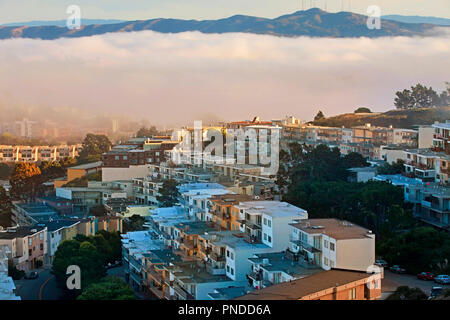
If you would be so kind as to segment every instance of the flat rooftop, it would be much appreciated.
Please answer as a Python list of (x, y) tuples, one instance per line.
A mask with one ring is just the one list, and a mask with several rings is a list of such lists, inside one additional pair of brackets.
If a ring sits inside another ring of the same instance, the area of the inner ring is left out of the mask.
[(45, 229), (45, 226), (20, 226), (16, 228), (8, 228), (10, 229), (0, 231), (0, 239), (8, 240), (16, 238), (22, 238), (27, 236), (32, 235)]
[(335, 219), (309, 219), (298, 222), (290, 225), (308, 234), (324, 234), (333, 238), (337, 240), (352, 239), (368, 238), (371, 234), (370, 230), (364, 228), (354, 224), (347, 221)]
[(244, 209), (246, 213), (253, 214), (258, 214), (263, 213), (268, 215), (272, 217), (286, 217), (307, 218), (307, 211), (286, 202), (274, 201), (247, 201), (243, 202), (240, 202), (238, 206), (239, 209)]
[(306, 296), (328, 289), (349, 284), (353, 282), (369, 278), (371, 275), (367, 273), (352, 271), (333, 269), (335, 270), (324, 271), (311, 275), (307, 277), (289, 282), (282, 283), (258, 290), (256, 290), (246, 295), (237, 298), (234, 300), (299, 300)]
[(103, 166), (102, 165), (102, 161), (99, 161), (95, 162), (79, 165), (72, 167), (68, 168), (71, 169), (90, 169)]

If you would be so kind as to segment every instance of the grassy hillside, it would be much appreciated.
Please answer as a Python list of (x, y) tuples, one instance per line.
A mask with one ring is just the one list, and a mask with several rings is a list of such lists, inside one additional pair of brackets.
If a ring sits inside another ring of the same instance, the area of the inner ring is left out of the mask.
[(428, 124), (432, 124), (436, 121), (443, 122), (446, 120), (450, 120), (450, 107), (442, 107), (438, 108), (419, 108), (408, 110), (393, 110), (383, 113), (364, 113), (360, 114), (348, 113), (311, 122), (315, 125), (337, 127), (349, 127), (363, 125), (370, 122), (373, 125), (387, 127), (391, 125), (398, 128), (411, 128), (415, 125)]

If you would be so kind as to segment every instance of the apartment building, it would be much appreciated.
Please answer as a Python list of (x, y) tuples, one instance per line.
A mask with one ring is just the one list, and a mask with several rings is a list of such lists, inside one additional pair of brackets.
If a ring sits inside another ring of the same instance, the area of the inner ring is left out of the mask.
[(27, 271), (36, 268), (41, 264), (45, 263), (45, 258), (48, 252), (47, 243), (47, 227), (39, 225), (35, 226), (22, 226), (9, 228), (5, 230), (0, 230), (0, 245), (6, 245), (10, 248), (11, 252), (10, 256), (15, 267), (21, 270)]
[(414, 183), (416, 184), (411, 183), (404, 186), (405, 201), (410, 202), (414, 204), (414, 208), (413, 210), (415, 218), (425, 223), (442, 230), (450, 231), (449, 217), (450, 213), (450, 188), (434, 183), (424, 184)]
[(448, 151), (449, 146), (450, 134), (450, 120), (448, 120), (444, 123), (436, 123), (432, 125), (435, 131), (433, 137), (433, 148), (437, 151), (445, 151), (450, 152)]
[(87, 175), (93, 174), (98, 172), (101, 171), (102, 163), (101, 161), (97, 162), (94, 162), (75, 166), (68, 168), (67, 169), (66, 176), (63, 178), (54, 180), (54, 187), (55, 189), (59, 187), (61, 187), (69, 182), (73, 181), (73, 180), (81, 178)]
[(81, 145), (73, 145), (69, 146), (65, 145), (55, 146), (20, 146), (0, 145), (0, 162), (10, 163), (27, 162), (56, 161), (62, 160), (65, 158), (76, 158), (81, 150)]
[(381, 298), (381, 282), (383, 277), (381, 273), (370, 273), (335, 269), (318, 273), (293, 281), (280, 283), (260, 290), (256, 290), (233, 300), (376, 300)]
[(158, 163), (165, 161), (165, 151), (171, 150), (180, 142), (169, 140), (163, 137), (158, 137), (158, 139), (148, 138), (135, 138), (131, 139), (124, 144), (122, 144), (115, 146), (108, 152), (102, 155), (103, 168), (102, 173), (102, 181), (125, 180), (131, 180), (135, 178), (143, 177), (148, 175), (149, 164), (160, 164)]
[(299, 255), (299, 258), (308, 263), (320, 266), (323, 270), (338, 269), (364, 271), (375, 263), (375, 236), (371, 231), (346, 221), (334, 219), (308, 219), (295, 223), (291, 224), (292, 228), (290, 241), (291, 245), (290, 250), (294, 253)]
[(16, 287), (12, 278), (8, 276), (8, 262), (11, 251), (7, 245), (0, 245), (0, 301), (5, 300), (21, 300), (21, 298), (15, 294)]
[(445, 157), (445, 153), (433, 151), (429, 149), (408, 149), (404, 151), (406, 155), (405, 170), (405, 174), (409, 177), (413, 177), (421, 180), (424, 182), (433, 182), (440, 178), (439, 177), (436, 172), (436, 168), (439, 167), (440, 158)]
[(252, 283), (252, 287), (257, 290), (281, 283), (299, 279), (323, 271), (323, 269), (316, 265), (306, 262), (293, 253), (289, 250), (285, 250), (287, 251), (263, 253), (257, 253), (247, 259), (250, 261), (251, 266), (250, 270), (247, 270), (247, 277)]
[(228, 230), (240, 230), (239, 213), (239, 209), (234, 206), (242, 202), (255, 200), (251, 195), (235, 194), (228, 194), (226, 195), (217, 195), (213, 196), (210, 200), (209, 205), (211, 209), (206, 217), (206, 220), (211, 221), (215, 223)]
[(54, 219), (59, 217), (59, 213), (52, 208), (46, 205), (38, 203), (19, 203), (17, 202), (13, 204), (11, 219), (14, 225), (26, 226), (29, 225), (37, 224), (43, 221), (47, 221), (52, 218)]
[(247, 241), (251, 243), (262, 243), (277, 251), (285, 250), (289, 245), (289, 241), (290, 229), (289, 224), (296, 220), (308, 219), (308, 214), (306, 210), (297, 207), (285, 202), (275, 201), (248, 201), (242, 202), (235, 206), (239, 211), (239, 215), (240, 231), (244, 233)]
[(78, 226), (80, 223), (80, 221), (72, 220), (57, 220), (45, 222), (45, 226), (47, 227), (47, 237), (48, 253), (45, 260), (46, 264), (50, 264), (53, 262), (55, 254), (57, 250), (60, 243), (65, 240), (70, 240), (74, 238), (78, 233)]

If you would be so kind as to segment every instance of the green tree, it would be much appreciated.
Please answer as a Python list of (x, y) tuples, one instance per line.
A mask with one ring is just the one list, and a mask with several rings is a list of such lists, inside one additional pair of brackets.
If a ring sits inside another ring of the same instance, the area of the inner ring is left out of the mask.
[(321, 120), (321, 119), (325, 119), (325, 117), (322, 111), (318, 111), (317, 115), (314, 117), (314, 121)]
[[(444, 271), (449, 272), (448, 264), (444, 262), (450, 255), (450, 234), (444, 231), (438, 231), (430, 227), (416, 227), (405, 232), (394, 234), (379, 245), (378, 250), (385, 260), (391, 263), (402, 265), (408, 273), (418, 273), (426, 270), (442, 272)], [(448, 267), (441, 268), (446, 265)]]
[(144, 229), (143, 226), (143, 225), (145, 222), (145, 218), (139, 215), (136, 215), (136, 214), (124, 220), (124, 232), (136, 231), (140, 231)]
[(369, 166), (369, 164), (365, 158), (360, 154), (355, 152), (348, 153), (350, 154), (345, 155), (343, 159), (343, 163), (344, 167), (348, 168), (361, 167), (365, 167)]
[(14, 168), (10, 180), (11, 188), (10, 192), (12, 197), (16, 199), (28, 200), (33, 199), (37, 194), (39, 186), (42, 182), (42, 178), (40, 169), (33, 163), (18, 163)]
[(91, 162), (100, 161), (103, 153), (107, 152), (112, 148), (112, 144), (108, 138), (104, 135), (97, 135), (88, 133), (82, 143), (82, 149), (79, 155), (78, 160), (79, 163), (87, 163)]
[(383, 165), (378, 167), (377, 169), (377, 173), (380, 174), (387, 175), (402, 174), (400, 173), (404, 172), (404, 160), (400, 159), (397, 160), (397, 161), (391, 164), (387, 163), (383, 164)]
[(164, 181), (160, 190), (159, 191), (160, 195), (157, 196), (157, 200), (159, 203), (161, 207), (169, 207), (173, 206), (178, 202), (178, 198), (180, 195), (177, 187), (178, 183), (173, 179), (169, 179)]
[(1, 185), (0, 188), (0, 226), (6, 228), (4, 227), (9, 227), (11, 224), (11, 213), (12, 205), (11, 200), (6, 191)]
[(360, 107), (353, 112), (355, 113), (371, 113), (371, 110), (369, 108), (365, 107)]
[(0, 180), (9, 180), (11, 175), (13, 171), (14, 165), (9, 164), (5, 163), (0, 163)]
[(395, 292), (390, 295), (386, 300), (427, 300), (428, 298), (427, 296), (421, 289), (417, 288), (411, 288), (407, 286), (401, 286), (397, 288)]
[(161, 134), (157, 129), (155, 126), (152, 126), (148, 128), (146, 127), (142, 127), (137, 131), (136, 136), (141, 138), (144, 137), (150, 137), (156, 135), (161, 135)]
[(82, 295), (78, 296), (77, 300), (95, 300), (93, 301), (102, 300), (135, 300), (134, 292), (123, 280), (117, 277), (105, 277), (100, 282), (94, 283), (90, 285), (82, 291)]
[[(81, 286), (83, 290), (91, 284), (98, 281), (106, 275), (106, 272), (104, 264), (104, 254), (100, 253), (94, 245), (87, 241), (81, 242), (74, 240), (65, 240), (58, 246), (52, 268), (52, 272), (61, 288), (66, 288), (67, 275), (66, 274), (67, 267), (71, 265), (76, 265), (80, 267), (81, 273)], [(79, 291), (72, 290), (74, 295), (79, 294)]]

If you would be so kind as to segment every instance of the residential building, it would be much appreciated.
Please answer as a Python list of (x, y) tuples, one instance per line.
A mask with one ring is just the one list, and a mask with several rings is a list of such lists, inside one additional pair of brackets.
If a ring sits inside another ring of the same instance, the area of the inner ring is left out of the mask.
[(350, 173), (348, 178), (349, 182), (367, 182), (371, 180), (375, 177), (377, 171), (376, 168), (372, 167), (359, 167), (357, 168), (350, 168), (348, 169), (349, 173)]
[(78, 226), (80, 223), (80, 221), (72, 220), (56, 220), (46, 222), (45, 225), (47, 228), (48, 253), (46, 257), (46, 264), (50, 264), (53, 262), (56, 251), (60, 243), (65, 240), (69, 240), (73, 239), (76, 234), (78, 234)]
[(49, 206), (43, 204), (37, 203), (20, 203), (16, 202), (13, 203), (12, 214), (11, 218), (13, 225), (18, 225), (23, 226), (36, 224), (53, 218), (54, 219), (59, 217), (58, 212)]
[(69, 145), (51, 146), (22, 146), (0, 145), (0, 162), (14, 163), (23, 162), (59, 161), (65, 158), (76, 158), (81, 150), (81, 145), (75, 145), (67, 146)]
[(414, 204), (414, 216), (419, 220), (434, 227), (444, 230), (450, 231), (449, 217), (450, 213), (450, 188), (433, 183), (429, 183), (425, 184), (409, 184), (404, 186), (405, 197), (405, 201), (410, 202)]
[(7, 245), (11, 251), (10, 257), (14, 266), (21, 270), (27, 271), (36, 268), (41, 264), (45, 263), (45, 258), (48, 252), (47, 243), (47, 227), (40, 225), (35, 226), (22, 226), (9, 228), (5, 230), (0, 230), (0, 245)]
[(102, 162), (100, 161), (98, 162), (94, 162), (75, 166), (68, 168), (67, 169), (67, 173), (65, 178), (59, 179), (54, 180), (54, 187), (56, 188), (61, 187), (69, 182), (70, 182), (76, 179), (81, 178), (87, 175), (99, 172), (100, 171), (102, 166)]
[(7, 245), (0, 245), (0, 301), (5, 300), (21, 300), (20, 296), (16, 296), (16, 287), (12, 278), (8, 276), (8, 262), (11, 251)]
[(285, 282), (262, 289), (253, 291), (246, 295), (239, 297), (233, 300), (376, 300), (381, 298), (381, 289), (382, 273), (370, 273), (336, 269), (332, 270), (316, 273), (301, 279)]
[(328, 270), (336, 268), (341, 269), (361, 271), (365, 271), (375, 263), (375, 236), (371, 231), (346, 221), (342, 221), (335, 219), (307, 219), (291, 224), (292, 228), (291, 238), (291, 246), (290, 250), (294, 253), (299, 254), (299, 258), (311, 263), (319, 266), (323, 269)]

